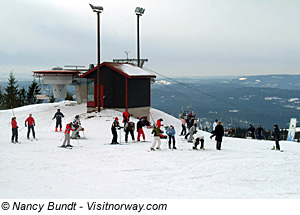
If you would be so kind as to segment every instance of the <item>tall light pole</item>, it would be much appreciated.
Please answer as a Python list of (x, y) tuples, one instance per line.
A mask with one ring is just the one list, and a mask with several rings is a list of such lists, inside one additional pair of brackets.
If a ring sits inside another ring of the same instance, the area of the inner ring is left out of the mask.
[(98, 107), (97, 111), (100, 112), (101, 110), (100, 106), (101, 102), (100, 93), (100, 15), (103, 10), (103, 7), (101, 6), (94, 6), (91, 4), (89, 4), (93, 11), (97, 13), (97, 54), (98, 58), (97, 65), (98, 63), (97, 70), (97, 102)]
[(143, 15), (145, 10), (144, 8), (136, 7), (135, 14), (136, 12), (137, 18), (137, 57), (138, 67), (140, 67), (140, 47), (139, 42), (140, 44), (139, 39), (139, 17)]

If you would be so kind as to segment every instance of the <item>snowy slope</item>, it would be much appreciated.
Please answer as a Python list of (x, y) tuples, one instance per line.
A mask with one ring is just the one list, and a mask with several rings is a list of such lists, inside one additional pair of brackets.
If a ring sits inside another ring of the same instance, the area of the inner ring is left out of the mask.
[[(68, 102), (62, 102), (51, 104), (39, 104), (13, 109), (20, 129), (19, 134), (20, 145), (10, 143), (11, 130), (10, 125), (13, 110), (5, 110), (0, 112), (1, 121), (0, 160), (0, 199), (11, 198), (65, 198), (94, 199), (159, 198), (172, 199), (189, 198), (300, 198), (300, 144), (281, 141), (281, 146), (284, 152), (268, 150), (275, 144), (271, 141), (263, 141), (229, 138), (224, 138), (221, 151), (215, 151), (215, 142), (209, 139), (210, 134), (200, 131), (205, 137), (205, 151), (190, 151), (192, 145), (181, 139), (178, 135), (181, 126), (179, 120), (160, 111), (152, 109), (151, 114), (154, 119), (163, 118), (166, 125), (174, 125), (177, 132), (177, 150), (172, 151), (166, 148), (165, 140), (162, 141), (162, 151), (148, 152), (151, 142), (131, 142), (130, 136), (128, 145), (105, 145), (111, 142), (112, 137), (110, 127), (115, 116), (121, 118), (121, 113), (110, 110), (106, 110), (91, 118), (87, 117), (85, 104), (79, 105)], [(71, 140), (72, 150), (58, 148), (63, 136), (62, 132), (54, 132), (55, 121), (51, 120), (58, 107), (65, 114), (64, 127), (66, 122), (72, 121), (75, 114), (80, 114), (87, 139)], [(39, 141), (30, 141), (26, 139), (27, 128), (23, 128), (25, 119), (31, 112), (36, 121), (36, 135)], [(144, 128), (147, 140), (152, 140), (151, 130)], [(122, 131), (122, 143), (125, 135)], [(74, 106), (65, 106), (69, 104), (74, 104)]]

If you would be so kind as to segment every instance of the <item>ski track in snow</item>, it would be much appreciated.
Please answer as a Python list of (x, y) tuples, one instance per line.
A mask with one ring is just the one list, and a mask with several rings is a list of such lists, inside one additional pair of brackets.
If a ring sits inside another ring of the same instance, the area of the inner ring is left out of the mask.
[[(162, 140), (161, 151), (147, 152), (152, 144), (151, 129), (144, 128), (146, 139), (151, 142), (132, 142), (130, 135), (128, 145), (107, 145), (112, 139), (110, 128), (113, 120), (116, 116), (122, 119), (122, 113), (111, 110), (104, 110), (99, 114), (86, 114), (86, 104), (77, 105), (71, 102), (61, 102), (57, 103), (32, 105), (14, 109), (19, 128), (19, 140), (21, 144), (10, 144), (11, 132), (10, 122), (12, 115), (12, 110), (0, 111), (1, 122), (0, 159), (0, 198), (30, 198), (34, 199), (41, 198), (87, 198), (124, 199), (128, 198), (193, 199), (201, 198), (212, 199), (230, 198), (234, 199), (253, 198), (300, 198), (300, 164), (299, 160), (300, 144), (284, 141), (279, 142), (284, 152), (271, 151), (274, 141), (263, 141), (232, 138), (224, 138), (221, 151), (215, 150), (215, 141), (209, 139), (210, 133), (199, 131), (205, 138), (205, 150), (191, 151), (192, 143), (188, 143), (176, 135), (176, 142), (177, 150), (169, 150), (166, 140)], [(57, 148), (62, 144), (63, 132), (54, 132), (55, 120), (51, 120), (58, 107), (66, 117), (63, 121), (63, 131), (66, 123), (72, 121), (75, 115), (80, 114), (87, 139), (71, 140), (72, 150)], [(154, 119), (163, 118), (166, 125), (174, 125), (178, 136), (181, 129), (180, 120), (152, 108), (150, 120)], [(36, 136), (39, 141), (30, 141), (26, 139), (27, 128), (23, 128), (25, 120), (31, 112), (36, 122)], [(124, 140), (124, 132), (121, 131), (122, 144)], [(87, 119), (88, 115), (96, 115)], [(135, 138), (138, 136), (135, 130)], [(131, 120), (137, 122), (136, 118)], [(74, 106), (65, 106), (69, 104)]]

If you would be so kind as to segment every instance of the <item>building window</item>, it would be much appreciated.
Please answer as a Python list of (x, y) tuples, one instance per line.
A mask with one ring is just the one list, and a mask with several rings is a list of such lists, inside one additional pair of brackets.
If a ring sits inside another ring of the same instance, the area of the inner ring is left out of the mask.
[(87, 82), (87, 101), (94, 102), (94, 97), (95, 99), (94, 92), (94, 80), (92, 79), (88, 79)]

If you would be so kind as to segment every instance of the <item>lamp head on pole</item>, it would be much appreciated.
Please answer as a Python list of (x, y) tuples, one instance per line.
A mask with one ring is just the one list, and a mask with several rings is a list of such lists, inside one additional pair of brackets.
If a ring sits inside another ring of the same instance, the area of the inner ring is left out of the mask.
[(136, 15), (142, 16), (144, 14), (145, 10), (145, 9), (140, 7), (136, 7), (136, 10), (135, 11)]
[(94, 12), (101, 13), (103, 11), (103, 7), (101, 6), (94, 6), (91, 4), (89, 4), (93, 11)]

